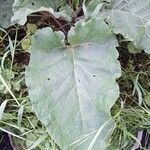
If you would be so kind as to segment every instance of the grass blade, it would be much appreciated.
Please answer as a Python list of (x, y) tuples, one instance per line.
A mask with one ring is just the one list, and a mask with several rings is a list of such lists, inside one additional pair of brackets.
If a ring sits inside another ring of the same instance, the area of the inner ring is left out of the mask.
[(0, 120), (1, 120), (5, 109), (6, 105), (8, 101), (9, 100), (5, 100), (0, 106)]

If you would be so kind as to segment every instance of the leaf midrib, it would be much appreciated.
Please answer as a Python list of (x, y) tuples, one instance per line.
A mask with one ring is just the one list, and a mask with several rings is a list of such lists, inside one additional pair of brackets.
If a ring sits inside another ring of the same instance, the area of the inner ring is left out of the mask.
[(83, 124), (83, 117), (80, 105), (80, 100), (79, 96), (80, 98), (79, 94), (80, 96), (79, 92), (77, 84), (78, 85), (76, 78), (75, 67), (75, 51), (74, 47), (72, 51), (71, 54), (72, 52), (72, 56), (73, 70), (73, 74), (75, 79), (76, 89), (78, 100), (79, 108), (81, 116), (82, 125), (82, 129), (84, 132), (85, 133), (84, 127)]

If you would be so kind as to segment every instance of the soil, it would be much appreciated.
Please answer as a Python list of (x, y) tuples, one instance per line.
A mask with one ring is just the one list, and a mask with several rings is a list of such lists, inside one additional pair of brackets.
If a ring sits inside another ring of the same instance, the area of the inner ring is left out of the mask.
[(4, 132), (0, 132), (0, 150), (15, 150), (14, 146), (12, 145), (11, 136), (8, 134)]

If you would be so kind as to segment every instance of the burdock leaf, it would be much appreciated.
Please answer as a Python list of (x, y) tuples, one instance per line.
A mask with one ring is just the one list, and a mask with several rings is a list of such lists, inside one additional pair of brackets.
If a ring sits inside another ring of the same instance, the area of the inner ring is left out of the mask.
[(139, 49), (145, 50), (145, 52), (150, 53), (150, 0), (111, 0), (111, 3), (110, 3), (108, 8), (103, 10), (101, 13), (101, 15), (105, 18), (112, 29), (116, 34), (121, 33), (124, 37), (129, 39), (129, 40), (134, 42), (134, 43), (138, 50)]
[(119, 89), (115, 80), (120, 76), (121, 72), (120, 65), (117, 60), (118, 56), (118, 51), (114, 48), (118, 45), (115, 37), (102, 20), (97, 18), (94, 18), (88, 21), (81, 21), (75, 24), (75, 27), (68, 33), (70, 46), (65, 46), (61, 43), (62, 37), (59, 33), (54, 33), (51, 28), (45, 28), (37, 31), (32, 39), (30, 64), (26, 72), (26, 83), (28, 87), (30, 99), (34, 110), (40, 121), (46, 126), (48, 131), (51, 136), (60, 147), (62, 150), (66, 149), (70, 150), (74, 148), (78, 150), (85, 150), (89, 149), (100, 150), (104, 150), (109, 142), (109, 137), (114, 126), (110, 112), (111, 107), (115, 102), (119, 95)]

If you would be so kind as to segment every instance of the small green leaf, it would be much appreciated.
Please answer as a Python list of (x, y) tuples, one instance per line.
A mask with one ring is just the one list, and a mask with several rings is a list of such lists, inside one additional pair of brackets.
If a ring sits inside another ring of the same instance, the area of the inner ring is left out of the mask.
[(21, 80), (13, 80), (15, 81), (11, 81), (12, 87), (13, 85), (13, 90), (20, 91), (21, 87)]
[(27, 23), (27, 34), (34, 34), (37, 29), (37, 26), (34, 24)]
[(10, 80), (14, 78), (14, 73), (11, 69), (7, 69), (3, 72), (5, 73), (2, 73), (3, 75), (6, 80)]
[(127, 47), (129, 52), (133, 54), (135, 54), (139, 52), (141, 52), (141, 51), (137, 49), (135, 45), (131, 42), (129, 43), (128, 43)]
[(144, 96), (144, 100), (146, 104), (150, 107), (150, 92), (149, 92)]
[(31, 40), (27, 38), (28, 39), (24, 39), (21, 44), (22, 48), (22, 49), (27, 50), (29, 50), (31, 44)]

